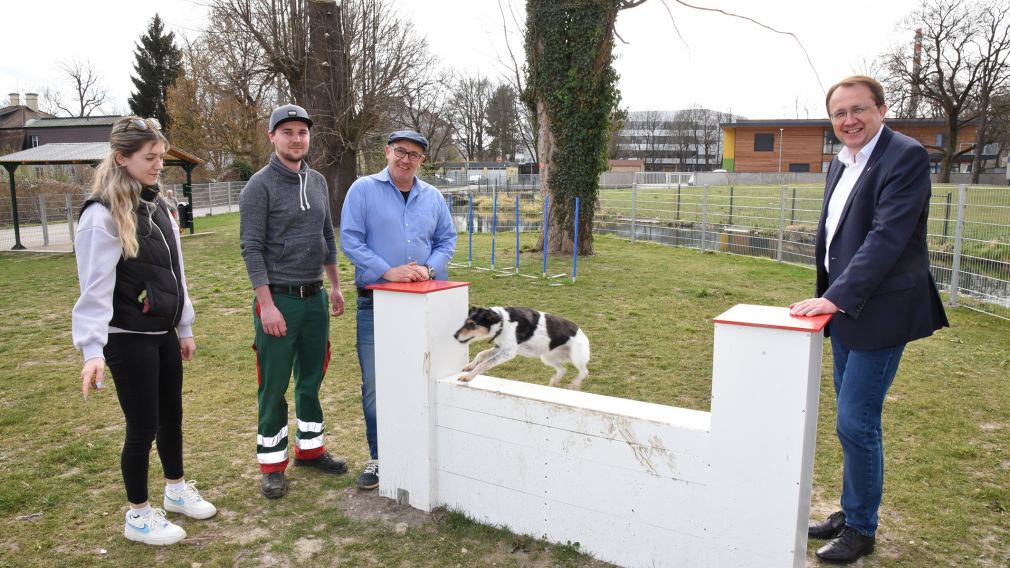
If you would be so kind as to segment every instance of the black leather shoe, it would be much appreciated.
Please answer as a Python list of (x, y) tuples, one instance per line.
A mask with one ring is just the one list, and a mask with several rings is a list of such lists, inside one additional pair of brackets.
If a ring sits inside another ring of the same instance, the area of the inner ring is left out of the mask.
[(337, 458), (333, 458), (327, 451), (317, 458), (310, 460), (295, 459), (295, 466), (307, 466), (316, 468), (324, 472), (332, 474), (342, 474), (346, 472), (347, 468), (345, 460)]
[(865, 536), (852, 527), (847, 526), (842, 529), (841, 535), (826, 544), (816, 551), (816, 555), (819, 559), (834, 563), (849, 563), (873, 552), (876, 538), (872, 536)]
[(845, 514), (841, 510), (833, 513), (825, 520), (821, 522), (809, 525), (808, 530), (808, 538), (827, 540), (838, 537), (845, 526)]
[(283, 472), (271, 472), (263, 475), (261, 479), (261, 491), (264, 496), (271, 499), (276, 499), (284, 496), (286, 492), (286, 480)]

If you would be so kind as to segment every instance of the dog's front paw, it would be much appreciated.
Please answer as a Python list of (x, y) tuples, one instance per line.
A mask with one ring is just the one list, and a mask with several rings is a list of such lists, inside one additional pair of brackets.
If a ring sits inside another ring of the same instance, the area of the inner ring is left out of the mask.
[(476, 363), (468, 363), (468, 364), (464, 366), (461, 370), (465, 372), (470, 371), (474, 369), (476, 365)]
[(471, 381), (474, 377), (476, 375), (468, 374), (463, 374), (458, 377), (459, 382), (467, 382)]

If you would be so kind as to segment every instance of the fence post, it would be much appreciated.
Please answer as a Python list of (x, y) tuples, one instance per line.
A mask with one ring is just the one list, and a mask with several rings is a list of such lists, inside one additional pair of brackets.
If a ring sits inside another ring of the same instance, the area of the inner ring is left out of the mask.
[(704, 187), (702, 209), (702, 221), (701, 238), (700, 251), (705, 252), (707, 247), (706, 243), (707, 237), (708, 207), (709, 189), (709, 185), (705, 183)]
[(493, 200), (492, 223), (491, 230), (492, 234), (491, 253), (491, 270), (495, 270), (495, 250), (496, 244), (497, 222), (497, 196), (496, 185), (493, 194)]
[(45, 194), (39, 194), (40, 220), (43, 237), (43, 245), (48, 247), (49, 243), (48, 228), (46, 211)]
[(790, 225), (795, 224), (796, 199), (796, 189), (794, 186), (792, 189), (792, 196), (790, 218)]
[(733, 225), (733, 220), (734, 198), (734, 186), (730, 185), (729, 202), (729, 206), (728, 225)]
[(637, 197), (637, 189), (634, 185), (632, 188), (631, 221), (631, 241), (634, 242), (636, 241), (636, 221), (637, 207), (636, 203)]
[(954, 307), (958, 306), (958, 298), (960, 271), (964, 225), (964, 220), (966, 200), (967, 186), (962, 183), (959, 187), (959, 193), (956, 224), (955, 231), (955, 239), (951, 271), (950, 289), (949, 293), (950, 299), (950, 305)]
[(951, 210), (951, 200), (952, 196), (951, 192), (947, 192), (946, 196), (943, 237), (948, 237), (949, 233), (948, 231), (949, 227), (950, 214)]
[(473, 248), (473, 233), (474, 229), (473, 222), (473, 192), (469, 191), (469, 211), (468, 215), (469, 239), (468, 262), (468, 266), (472, 268), (473, 262), (472, 250)]
[(520, 206), (520, 201), (518, 191), (515, 195), (515, 273), (519, 274), (520, 247), (520, 224), (519, 220)]
[(572, 282), (575, 283), (577, 274), (577, 263), (579, 240), (579, 198), (575, 197), (575, 215), (574, 224), (573, 247), (573, 259)]
[(785, 215), (785, 199), (786, 189), (783, 185), (780, 190), (780, 201), (779, 224), (776, 251), (776, 260), (781, 262), (783, 258), (784, 237)]
[(547, 276), (547, 256), (548, 240), (549, 218), (549, 195), (544, 195), (544, 208), (543, 239), (542, 250), (543, 255), (542, 266), (542, 275), (545, 279)]
[(213, 183), (207, 183), (208, 199), (208, 215), (211, 216), (213, 215)]
[(228, 212), (231, 213), (232, 211), (232, 205), (233, 203), (231, 187), (232, 182), (227, 182), (226, 188)]
[(679, 221), (681, 212), (681, 185), (678, 181), (677, 188), (676, 211), (675, 220)]
[(68, 192), (65, 196), (67, 216), (69, 236), (72, 249), (75, 238), (75, 234), (73, 218), (72, 201), (71, 196)]

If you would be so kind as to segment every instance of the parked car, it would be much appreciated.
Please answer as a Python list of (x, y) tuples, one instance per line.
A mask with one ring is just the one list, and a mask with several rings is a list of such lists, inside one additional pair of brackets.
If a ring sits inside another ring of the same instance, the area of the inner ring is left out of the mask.
[(479, 184), (487, 180), (484, 175), (478, 174), (474, 174), (468, 177), (468, 184)]

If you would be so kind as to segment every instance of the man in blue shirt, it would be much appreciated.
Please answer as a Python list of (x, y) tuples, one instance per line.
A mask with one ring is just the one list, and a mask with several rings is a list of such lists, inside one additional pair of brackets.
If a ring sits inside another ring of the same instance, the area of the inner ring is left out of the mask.
[(455, 251), (457, 237), (448, 206), (439, 191), (416, 177), (417, 170), (424, 160), (428, 142), (420, 133), (405, 130), (390, 133), (385, 151), (388, 167), (376, 174), (360, 178), (350, 187), (342, 208), (340, 238), (341, 248), (355, 266), (355, 282), (357, 289), (357, 352), (362, 375), (362, 401), (370, 459), (357, 481), (358, 488), (373, 489), (379, 485), (375, 403), (374, 327), (372, 293), (365, 286), (381, 282), (413, 282), (447, 278), (447, 266)]

